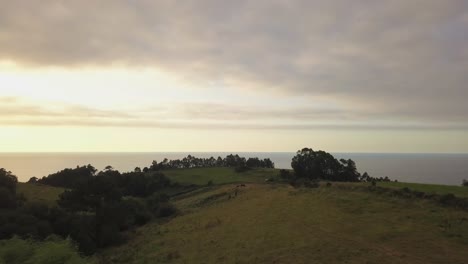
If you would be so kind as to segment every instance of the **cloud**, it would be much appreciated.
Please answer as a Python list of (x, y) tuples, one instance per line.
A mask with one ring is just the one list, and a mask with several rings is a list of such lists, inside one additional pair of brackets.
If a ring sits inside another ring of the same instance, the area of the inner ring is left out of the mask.
[(8, 97), (0, 97), (0, 126), (45, 126), (54, 127), (61, 126), (84, 127), (131, 127), (173, 129), (199, 129), (204, 130), (209, 129), (246, 130), (252, 129), (257, 130), (306, 130), (329, 129), (377, 130), (468, 130), (468, 125), (455, 122), (431, 123), (418, 123), (401, 120), (393, 121), (368, 118), (364, 119), (360, 116), (353, 116), (343, 110), (331, 108), (327, 109), (319, 108), (288, 107), (278, 108), (262, 108), (246, 105), (230, 105), (206, 103), (187, 103), (162, 105), (156, 108), (146, 109), (134, 109), (131, 113), (98, 109), (76, 105), (69, 105), (52, 102), (48, 105), (26, 102), (20, 98)]
[[(6, 120), (20, 120), (23, 118), (45, 118), (45, 119), (66, 117), (69, 118), (121, 118), (130, 119), (134, 117), (130, 114), (118, 111), (97, 109), (83, 106), (65, 104), (54, 102), (49, 103), (51, 104), (40, 104), (36, 102), (27, 102), (21, 98), (17, 97), (0, 97), (0, 125)], [(17, 123), (24, 123), (21, 121)]]
[[(373, 118), (411, 120), (415, 123), (429, 122), (428, 126), (436, 127), (447, 122), (466, 122), (468, 117), (468, 90), (466, 86), (468, 82), (468, 2), (464, 0), (366, 1), (273, 1), (269, 0), (249, 1), (74, 1), (19, 1), (1, 1), (0, 18), (0, 59), (10, 60), (34, 67), (52, 66), (79, 67), (86, 65), (105, 66), (118, 63), (133, 67), (156, 67), (204, 83), (221, 80), (231, 89), (251, 89), (288, 96), (293, 95), (329, 97), (341, 103), (346, 112), (330, 110), (324, 113), (293, 113), (289, 110), (274, 112), (275, 116), (302, 116), (313, 120), (318, 115), (334, 115), (338, 121), (345, 116), (369, 116)], [(217, 118), (216, 111), (192, 109), (186, 109), (186, 114), (193, 117)], [(243, 119), (249, 111), (224, 109), (227, 119)], [(265, 118), (273, 113), (264, 113)]]

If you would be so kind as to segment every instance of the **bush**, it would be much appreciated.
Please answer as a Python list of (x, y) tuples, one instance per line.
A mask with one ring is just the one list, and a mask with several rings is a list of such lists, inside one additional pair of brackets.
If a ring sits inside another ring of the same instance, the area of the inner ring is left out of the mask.
[(8, 240), (4, 240), (0, 241), (0, 263), (8, 263), (14, 264), (18, 263), (31, 264), (63, 264), (61, 263), (76, 264), (87, 263), (86, 259), (81, 257), (77, 251), (75, 245), (70, 240), (66, 240), (53, 236), (47, 239), (43, 242), (39, 242), (32, 240), (24, 240), (17, 237), (14, 237)]
[(299, 178), (294, 180), (290, 183), (293, 187), (297, 188), (301, 187), (312, 188), (316, 188), (320, 187), (320, 184), (318, 180), (312, 180), (305, 178)]
[(162, 205), (161, 203), (159, 210), (157, 214), (158, 217), (168, 217), (176, 214), (177, 212), (177, 211), (176, 207), (169, 203), (163, 203)]
[(245, 172), (251, 169), (251, 168), (243, 164), (240, 165), (236, 167), (235, 168), (235, 172), (240, 173)]
[(123, 201), (123, 202), (126, 218), (125, 227), (127, 228), (131, 226), (138, 225), (138, 226), (143, 225), (150, 221), (152, 216), (150, 211), (147, 205), (143, 200), (135, 198), (128, 198)]
[(281, 169), (279, 173), (280, 178), (283, 180), (290, 180), (292, 177), (292, 175), (290, 171), (285, 169)]
[(456, 196), (451, 193), (450, 193), (440, 196), (439, 200), (440, 202), (441, 203), (445, 205), (452, 205), (456, 203)]
[(110, 223), (112, 224), (108, 224), (100, 226), (98, 233), (97, 241), (99, 247), (107, 247), (109, 246), (121, 244), (125, 240), (123, 236), (120, 232), (119, 228), (116, 224)]
[(468, 180), (464, 179), (462, 183), (462, 186), (467, 187), (468, 187)]
[(170, 202), (169, 204), (169, 199), (168, 195), (156, 193), (146, 199), (146, 202), (150, 211), (157, 217), (167, 217), (173, 215), (177, 212), (177, 210)]

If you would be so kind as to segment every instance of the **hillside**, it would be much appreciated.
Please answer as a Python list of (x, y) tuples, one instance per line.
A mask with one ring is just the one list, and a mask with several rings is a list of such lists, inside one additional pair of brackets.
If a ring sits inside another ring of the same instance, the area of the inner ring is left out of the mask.
[[(366, 191), (370, 183), (333, 183), (329, 187), (324, 181), (319, 188), (293, 188), (286, 184), (265, 183), (265, 179), (273, 178), (278, 179), (278, 170), (268, 169), (256, 169), (237, 174), (232, 168), (201, 168), (196, 169), (164, 170), (168, 177), (185, 185), (199, 185), (172, 197), (172, 201), (180, 211), (176, 218), (154, 221), (127, 233), (129, 241), (121, 246), (105, 249), (91, 259), (98, 263), (309, 263), (463, 263), (468, 257), (468, 212), (451, 207), (444, 207), (432, 200), (400, 197)], [(393, 189), (409, 188), (413, 190), (441, 195), (452, 193), (459, 197), (468, 197), (468, 187), (386, 182), (378, 182), (377, 186)], [(64, 189), (36, 184), (18, 183), (18, 194), (24, 194), (28, 200), (44, 201), (52, 205)], [(244, 183), (246, 187), (240, 187), (240, 183)], [(208, 186), (210, 180), (213, 184)]]
[(238, 197), (234, 197), (235, 184), (216, 187), (208, 187), (175, 200), (175, 204), (181, 209), (181, 215), (165, 223), (153, 223), (138, 229), (131, 240), (125, 245), (104, 251), (97, 259), (103, 263), (166, 263), (319, 263), (464, 263), (468, 257), (468, 212), (450, 208), (445, 208), (426, 200), (413, 200), (384, 196), (373, 193), (334, 186), (311, 189), (294, 189), (286, 185), (248, 184), (246, 188), (239, 188)]

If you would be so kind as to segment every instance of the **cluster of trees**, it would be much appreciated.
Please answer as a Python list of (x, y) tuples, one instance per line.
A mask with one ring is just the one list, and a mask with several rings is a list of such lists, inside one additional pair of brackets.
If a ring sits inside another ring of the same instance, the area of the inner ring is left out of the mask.
[(337, 159), (331, 154), (321, 150), (315, 151), (310, 148), (304, 148), (299, 150), (293, 158), (291, 163), (294, 173), (286, 170), (280, 170), (280, 177), (291, 181), (292, 183), (305, 180), (312, 181), (320, 180), (335, 181), (354, 182), (363, 181), (367, 182), (390, 181), (389, 177), (379, 178), (372, 177), (366, 172), (361, 175), (357, 170), (356, 163), (350, 159)]
[(68, 168), (53, 174), (51, 174), (46, 177), (45, 176), (40, 179), (34, 177), (30, 178), (29, 183), (39, 183), (43, 184), (57, 187), (72, 188), (76, 187), (86, 182), (90, 179), (96, 175), (97, 169), (90, 165), (85, 166), (78, 166), (74, 169)]
[(199, 158), (189, 155), (181, 159), (171, 160), (165, 159), (161, 162), (153, 161), (152, 166), (143, 168), (143, 172), (164, 170), (165, 169), (193, 168), (221, 167), (231, 167), (238, 168), (236, 167), (259, 168), (274, 168), (274, 163), (268, 158), (264, 159), (254, 158), (249, 158), (241, 157), (237, 154), (235, 155), (231, 154), (223, 158), (220, 157), (216, 158), (212, 157), (208, 158)]
[[(10, 172), (0, 169), (0, 195), (7, 197), (13, 197), (14, 202), (0, 204), (0, 239), (8, 239), (14, 236), (27, 237), (42, 240), (53, 234), (58, 235), (64, 238), (71, 237), (78, 245), (80, 252), (89, 255), (94, 253), (97, 249), (120, 243), (125, 240), (124, 231), (136, 226), (144, 224), (154, 217), (165, 217), (176, 213), (175, 207), (170, 204), (168, 195), (164, 195), (162, 191), (174, 185), (169, 179), (159, 172), (137, 172), (121, 173), (109, 167), (105, 170), (98, 173), (94, 167), (90, 165), (73, 169), (68, 169), (55, 173), (36, 181), (45, 184), (68, 188), (60, 196), (56, 206), (49, 206), (45, 204), (33, 201), (20, 202), (19, 198), (15, 197), (17, 180)], [(4, 194), (5, 190), (9, 191), (8, 196)]]
[(298, 178), (303, 178), (311, 180), (319, 180), (317, 179), (333, 181), (347, 181), (351, 182), (360, 180), (360, 175), (357, 170), (355, 162), (350, 159), (346, 160), (344, 159), (338, 160), (332, 155), (324, 151), (315, 151), (310, 148), (304, 148), (301, 150), (297, 151), (296, 155), (293, 157), (291, 165), (294, 171), (293, 177)]

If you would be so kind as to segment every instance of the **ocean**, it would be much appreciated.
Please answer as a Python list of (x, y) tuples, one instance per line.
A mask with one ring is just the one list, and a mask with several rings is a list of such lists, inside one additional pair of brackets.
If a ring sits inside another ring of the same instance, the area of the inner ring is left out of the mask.
[[(383, 177), (387, 176), (393, 180), (408, 182), (453, 185), (460, 185), (464, 179), (468, 179), (468, 154), (392, 154), (370, 153), (331, 153), (338, 158), (352, 159), (356, 162), (359, 173), (367, 172), (374, 177)], [(194, 156), (207, 158), (228, 155), (230, 152), (156, 152), (154, 153), (0, 153), (0, 167), (8, 170), (18, 177), (19, 181), (24, 182), (31, 177), (42, 177), (66, 168), (71, 168), (81, 165), (91, 164), (100, 170), (109, 165), (122, 172), (130, 171), (137, 167), (149, 166), (153, 160), (161, 161), (165, 158), (172, 159), (182, 158), (190, 154)], [(276, 168), (291, 168), (290, 163), (295, 153), (285, 152), (233, 152), (244, 157), (270, 158), (275, 164)]]

